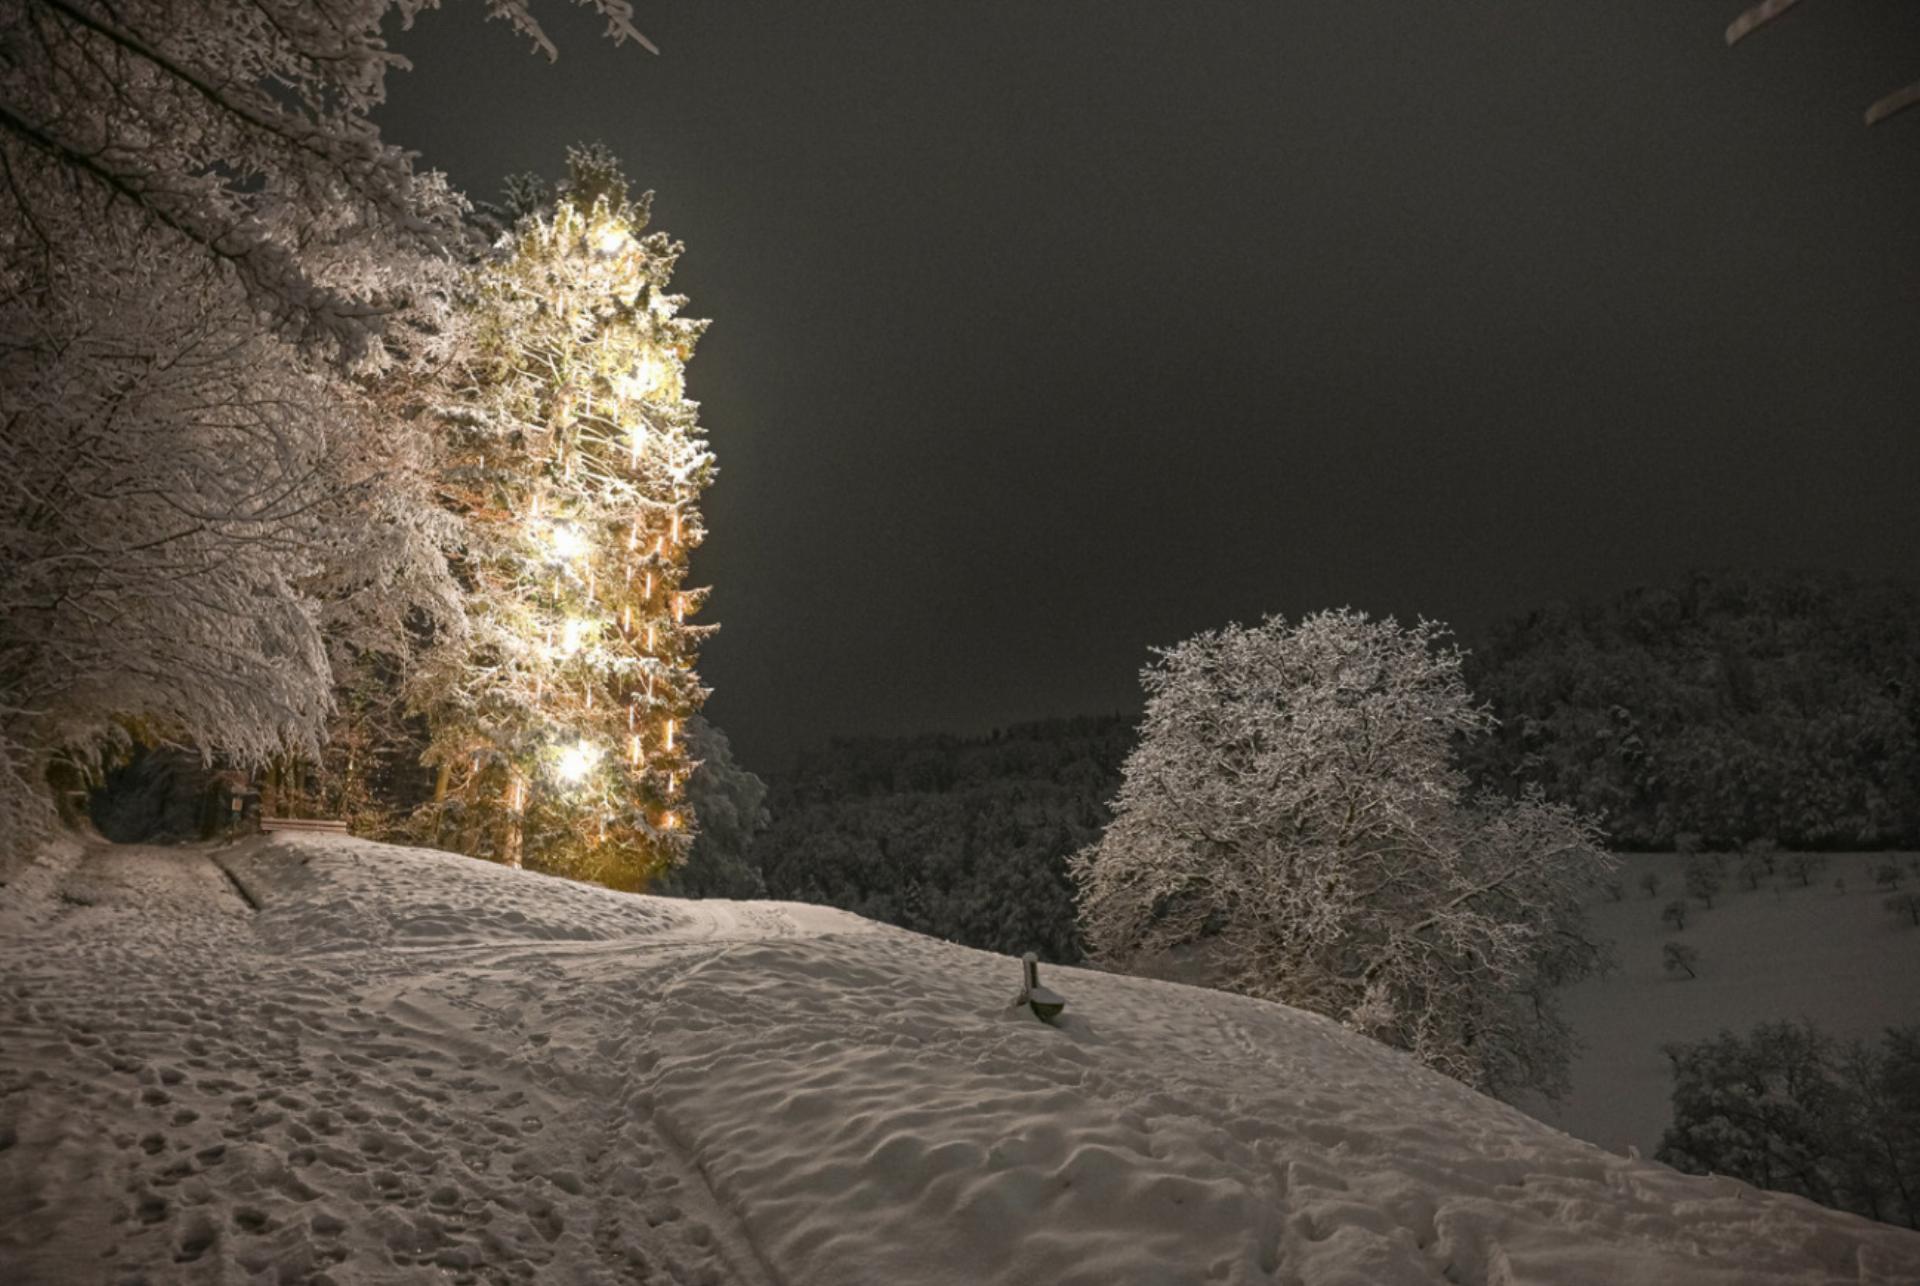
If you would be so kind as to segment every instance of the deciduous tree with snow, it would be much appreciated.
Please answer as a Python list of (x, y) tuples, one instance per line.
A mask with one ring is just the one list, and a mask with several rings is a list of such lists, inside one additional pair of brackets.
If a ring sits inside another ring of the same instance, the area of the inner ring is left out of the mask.
[(419, 471), (421, 437), (385, 420), (358, 384), (262, 327), (245, 292), (220, 265), (169, 250), (129, 207), (101, 210), (95, 225), (31, 249), (16, 239), (0, 256), (7, 293), (0, 301), (0, 475), (0, 727), (8, 744), (0, 841), (34, 825), (49, 768), (86, 762), (130, 735), (180, 742), (250, 762), (317, 743), (330, 702), (329, 638), (358, 647), (389, 646), (415, 612), (458, 621), (440, 545), (445, 526)]
[(1586, 931), (1581, 904), (1613, 865), (1591, 820), (1539, 799), (1468, 799), (1451, 743), (1486, 731), (1492, 716), (1472, 700), (1461, 677), (1461, 654), (1430, 621), (1409, 628), (1344, 609), (1206, 632), (1166, 650), (1142, 674), (1148, 697), (1145, 719), (1104, 837), (1073, 859), (1084, 931), (1099, 960), (1123, 968), (1190, 953), (1226, 988), (1324, 1013), (1487, 1092), (1565, 1090), (1572, 1035), (1554, 1003), (1553, 988), (1599, 966), (1603, 949)]
[(1662, 953), (1662, 964), (1666, 974), (1675, 975), (1684, 972), (1689, 979), (1697, 978), (1697, 966), (1699, 962), (1699, 954), (1696, 948), (1675, 940), (1671, 940), (1663, 944)]
[[(56, 240), (75, 211), (122, 205), (168, 239), (167, 253), (220, 264), (285, 331), (358, 353), (380, 338), (388, 315), (405, 304), (409, 282), (339, 271), (341, 261), (378, 264), (400, 245), (425, 254), (442, 252), (462, 234), (443, 185), (415, 174), (408, 153), (383, 139), (371, 115), (384, 99), (385, 74), (408, 64), (387, 47), (381, 27), (391, 16), (406, 24), (433, 0), (259, 0), (218, 6), (171, 0), (20, 0), (0, 7), (0, 151), (12, 200), (31, 233)], [(550, 56), (553, 50), (526, 0), (487, 0), (488, 16), (504, 19)], [(631, 0), (578, 0), (606, 16), (612, 38), (646, 41), (632, 25)]]

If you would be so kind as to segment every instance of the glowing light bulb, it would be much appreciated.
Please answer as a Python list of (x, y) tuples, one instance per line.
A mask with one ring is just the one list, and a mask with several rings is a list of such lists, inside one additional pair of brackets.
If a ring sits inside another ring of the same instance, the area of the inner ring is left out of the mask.
[(649, 349), (637, 359), (631, 372), (620, 377), (615, 382), (616, 389), (621, 397), (634, 400), (665, 399), (673, 396), (673, 367)]
[(664, 747), (666, 751), (672, 752), (674, 744), (674, 731), (675, 727), (674, 720), (670, 718), (664, 721)]
[(584, 533), (577, 527), (570, 524), (555, 524), (551, 531), (550, 541), (554, 557), (561, 561), (573, 561), (585, 556), (589, 549), (589, 543)]
[(556, 773), (562, 781), (575, 785), (584, 780), (598, 764), (602, 754), (599, 747), (583, 739), (562, 749), (556, 767)]
[(666, 830), (673, 830), (677, 825), (677, 817), (672, 811), (663, 813), (662, 822), (662, 828)]
[(673, 374), (672, 367), (652, 351), (645, 351), (635, 365), (634, 379), (644, 385), (650, 395), (656, 395), (668, 389)]
[(596, 623), (579, 618), (568, 618), (563, 625), (557, 652), (560, 657), (570, 657), (581, 651)]
[(617, 227), (609, 227), (601, 233), (596, 242), (597, 249), (601, 252), (609, 255), (618, 253), (630, 243), (631, 239), (625, 230)]

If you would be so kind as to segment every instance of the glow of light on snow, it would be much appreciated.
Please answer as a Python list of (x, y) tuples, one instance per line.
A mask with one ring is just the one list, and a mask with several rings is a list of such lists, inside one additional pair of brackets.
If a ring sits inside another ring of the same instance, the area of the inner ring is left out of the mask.
[(617, 254), (631, 244), (631, 238), (624, 228), (609, 227), (600, 234), (596, 242), (596, 248), (603, 254)]
[[(288, 1082), (317, 1084), (338, 1070), (337, 1039), (290, 1040), (257, 1010), (323, 1033), (359, 1030), (370, 998), (404, 996), (379, 1016), (407, 1057), (373, 1057), (355, 1072), (354, 1103), (419, 1103), (423, 1076), (443, 1086), (485, 1063), (489, 1093), (452, 1095), (420, 1120), (417, 1146), (442, 1153), (433, 1181), (462, 1204), (500, 1198), (490, 1225), (436, 1224), (447, 1251), (526, 1280), (606, 1280), (663, 1244), (692, 1263), (688, 1280), (736, 1280), (732, 1265), (757, 1253), (794, 1286), (880, 1281), (911, 1286), (1022, 1286), (1057, 1281), (1435, 1283), (1456, 1253), (1472, 1278), (1605, 1286), (1626, 1282), (1761, 1286), (1920, 1281), (1920, 1235), (1578, 1142), (1328, 1021), (1270, 1002), (1086, 970), (1049, 972), (1070, 1006), (1055, 1030), (1009, 1009), (1014, 963), (818, 906), (642, 898), (437, 852), (297, 833), (224, 849), (77, 846), (49, 854), (1, 897), (0, 976), (33, 984), (33, 1037), (4, 1047), (22, 1148), (93, 1133), (95, 1164), (21, 1166), (9, 1195), (75, 1210), (114, 1209), (148, 1130), (176, 1156), (227, 1147), (188, 1180), (202, 1228), (271, 1213), (290, 1256), (314, 1252), (385, 1263), (394, 1229), (420, 1218), (418, 1187), (366, 1186), (359, 1171), (316, 1164), (292, 1191), (261, 1181), (264, 1151), (221, 1137), (226, 1113), (157, 1115), (134, 1094), (97, 1092), (87, 1039), (177, 1067), (211, 1042), (226, 1082), (183, 1081), (185, 1092), (269, 1098)], [(538, 1228), (591, 1229), (615, 1198), (601, 1184), (547, 1183), (539, 1172), (570, 1173), (586, 1154), (631, 1191), (676, 1192), (669, 1222), (616, 1244), (573, 1232), (548, 1242)], [(70, 1265), (98, 1257), (88, 1224), (63, 1216), (7, 1244), (8, 1281), (81, 1281)], [(540, 1108), (523, 1178), (492, 1173), (460, 1147), (501, 1127), (502, 1106), (533, 1098)], [(500, 991), (502, 961), (539, 981), (540, 1045), (521, 1021), (468, 1021), (478, 999)], [(182, 1219), (119, 1245), (116, 1275), (175, 1273)], [(234, 932), (227, 868), (266, 904), (273, 936)], [(147, 1020), (196, 1003), (200, 992), (219, 1023), (201, 1030)], [(687, 838), (676, 810), (646, 812), (667, 843)], [(311, 1235), (307, 1223), (322, 1207), (354, 1210), (339, 1228)], [(1777, 936), (1773, 896), (1759, 894), (1763, 951)], [(94, 908), (82, 917), (61, 905), (63, 887), (85, 888)], [(1729, 965), (1725, 995), (1759, 980)], [(519, 1200), (531, 1186), (540, 1223), (526, 1222)], [(417, 950), (387, 950), (397, 925)]]
[(556, 767), (556, 774), (564, 783), (575, 784), (584, 781), (597, 765), (602, 755), (600, 747), (582, 739), (562, 749)]

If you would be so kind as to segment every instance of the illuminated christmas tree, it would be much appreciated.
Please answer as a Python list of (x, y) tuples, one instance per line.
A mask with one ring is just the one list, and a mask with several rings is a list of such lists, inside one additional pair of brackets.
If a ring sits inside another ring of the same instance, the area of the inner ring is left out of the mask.
[(505, 861), (633, 889), (679, 861), (693, 835), (684, 787), (692, 769), (684, 729), (707, 695), (692, 665), (699, 642), (713, 627), (691, 623), (707, 591), (684, 586), (688, 553), (705, 535), (698, 499), (716, 471), (683, 384), (683, 368), (707, 323), (678, 317), (684, 298), (667, 293), (680, 245), (659, 233), (644, 235), (649, 200), (630, 201), (618, 167), (596, 148), (569, 152), (570, 179), (548, 212), (523, 216), (478, 274), (472, 302), (473, 337), (445, 417), (453, 430), (443, 487), (467, 529), (460, 572), (469, 595), (472, 638), (422, 684), (438, 774), (435, 821), (440, 842)]

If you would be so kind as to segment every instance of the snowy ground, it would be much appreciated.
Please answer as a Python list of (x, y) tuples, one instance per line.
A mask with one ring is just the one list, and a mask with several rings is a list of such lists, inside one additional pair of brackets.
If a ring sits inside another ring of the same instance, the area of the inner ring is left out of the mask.
[(1743, 1285), (1920, 1281), (1920, 1236), (1716, 1179), (1692, 1178), (1582, 1144), (1310, 1015), (1221, 994), (1059, 968), (1046, 979), (1071, 1000), (1069, 1023), (1050, 1029), (1006, 1004), (1018, 983), (1015, 963), (811, 907), (630, 898), (433, 853), (323, 836), (255, 842), (227, 850), (65, 847), (0, 891), (0, 1282), (661, 1282), (871, 1286), (1506, 1283)]
[[(1703, 1039), (1727, 1028), (1743, 1034), (1758, 1022), (1807, 1019), (1838, 1038), (1877, 1038), (1885, 1026), (1920, 1024), (1920, 929), (1881, 908), (1887, 894), (1873, 885), (1873, 870), (1891, 860), (1908, 870), (1909, 854), (1833, 854), (1829, 868), (1804, 889), (1785, 876), (1763, 879), (1756, 891), (1734, 876), (1709, 910), (1694, 905), (1687, 929), (1677, 933), (1659, 919), (1660, 907), (1680, 896), (1684, 859), (1667, 853), (1624, 857), (1618, 875), (1627, 891), (1621, 902), (1602, 901), (1592, 908), (1595, 929), (1614, 942), (1620, 968), (1567, 990), (1564, 1010), (1585, 1045), (1573, 1068), (1573, 1091), (1561, 1106), (1528, 1104), (1542, 1119), (1617, 1152), (1633, 1147), (1651, 1157), (1670, 1121), (1672, 1081), (1662, 1043)], [(1699, 950), (1698, 979), (1668, 976), (1661, 967), (1661, 945), (1673, 939)], [(1662, 880), (1659, 894), (1649, 900), (1637, 882), (1650, 870)], [(1901, 889), (1916, 887), (1909, 873)]]

